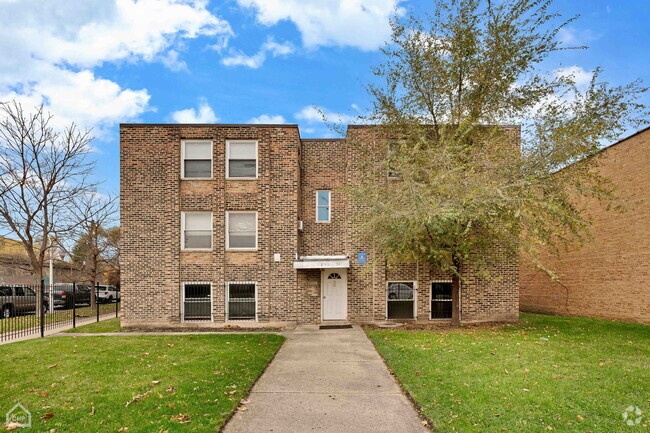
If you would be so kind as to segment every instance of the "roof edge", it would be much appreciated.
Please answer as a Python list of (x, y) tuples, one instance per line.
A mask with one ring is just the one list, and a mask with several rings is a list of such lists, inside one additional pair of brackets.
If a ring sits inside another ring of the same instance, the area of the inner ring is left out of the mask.
[(298, 128), (298, 124), (239, 124), (205, 123), (120, 123), (119, 127), (149, 127), (153, 126), (158, 127), (247, 127), (251, 128), (264, 127), (285, 127)]

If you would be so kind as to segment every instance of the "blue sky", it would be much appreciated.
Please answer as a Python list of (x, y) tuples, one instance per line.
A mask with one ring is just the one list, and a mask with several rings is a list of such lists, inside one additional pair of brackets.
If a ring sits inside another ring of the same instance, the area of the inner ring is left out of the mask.
[[(103, 190), (117, 192), (119, 181), (119, 122), (146, 122), (299, 123), (303, 137), (326, 137), (335, 134), (322, 124), (314, 106), (320, 107), (333, 119), (345, 123), (369, 105), (364, 85), (372, 79), (370, 67), (382, 60), (378, 48), (388, 36), (387, 18), (394, 12), (395, 0), (231, 0), (227, 1), (179, 0), (0, 0), (0, 44), (3, 54), (0, 64), (0, 99), (16, 98), (25, 104), (46, 104), (61, 125), (73, 120), (96, 131), (93, 156), (98, 162), (97, 178), (105, 181)], [(566, 16), (581, 14), (560, 36), (569, 43), (591, 46), (589, 50), (561, 52), (543, 66), (550, 72), (567, 67), (584, 77), (598, 65), (604, 69), (603, 79), (613, 84), (624, 84), (638, 78), (650, 84), (650, 58), (647, 46), (650, 42), (650, 3), (645, 0), (556, 0), (555, 9)], [(426, 11), (429, 1), (408, 0), (399, 2), (398, 7)]]

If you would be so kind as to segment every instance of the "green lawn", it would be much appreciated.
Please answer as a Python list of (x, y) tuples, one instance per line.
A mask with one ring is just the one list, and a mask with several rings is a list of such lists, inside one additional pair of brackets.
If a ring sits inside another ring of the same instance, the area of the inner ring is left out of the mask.
[(32, 340), (0, 346), (0, 413), (4, 413), (20, 401), (33, 415), (34, 431), (79, 432), (198, 432), (218, 431), (282, 344), (284, 337), (268, 334), (229, 334), (223, 335), (144, 336), (71, 336)]
[[(0, 319), (0, 333), (16, 331), (32, 328), (36, 328), (40, 326), (39, 318), (32, 313), (28, 313), (5, 319)], [(73, 309), (55, 309), (51, 312), (45, 315), (45, 323), (48, 325), (64, 322), (72, 322)], [(96, 310), (88, 306), (86, 307), (77, 307), (76, 312), (77, 318), (96, 317)], [(100, 315), (109, 314), (114, 314), (118, 304), (114, 303), (108, 303), (104, 304), (99, 304), (99, 309)]]
[[(396, 330), (367, 329), (367, 333), (405, 389), (431, 421), (438, 432), (534, 432), (551, 431), (576, 433), (587, 432), (624, 432), (647, 431), (650, 424), (650, 326), (584, 318), (575, 318), (522, 314), (520, 324), (495, 327), (467, 327), (462, 329)], [(627, 426), (621, 415), (628, 406), (637, 406), (645, 413), (639, 425)]]
[(118, 332), (121, 330), (120, 321), (119, 317), (110, 319), (79, 326), (75, 328), (71, 329), (65, 332), (72, 333), (101, 333)]

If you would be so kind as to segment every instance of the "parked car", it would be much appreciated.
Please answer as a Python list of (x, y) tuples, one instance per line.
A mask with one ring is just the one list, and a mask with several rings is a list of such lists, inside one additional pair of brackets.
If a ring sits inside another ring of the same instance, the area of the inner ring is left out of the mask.
[[(54, 283), (53, 298), (53, 304), (55, 308), (60, 307), (65, 309), (69, 309), (73, 307), (73, 284), (69, 283)], [(75, 294), (74, 292), (75, 305), (90, 305), (90, 289), (88, 286), (81, 284), (77, 284)], [(45, 296), (49, 301), (49, 286), (45, 292)]]
[(116, 302), (120, 300), (120, 292), (115, 286), (109, 285), (97, 285), (97, 299), (98, 303), (107, 303)]
[[(18, 285), (2, 285), (0, 288), (0, 317), (5, 318), (15, 317), (17, 314), (32, 313), (36, 313), (36, 293), (31, 288)], [(45, 298), (42, 305), (44, 313), (49, 312), (49, 301)]]
[(409, 283), (391, 283), (388, 288), (388, 299), (393, 300), (413, 300), (414, 291), (413, 286)]

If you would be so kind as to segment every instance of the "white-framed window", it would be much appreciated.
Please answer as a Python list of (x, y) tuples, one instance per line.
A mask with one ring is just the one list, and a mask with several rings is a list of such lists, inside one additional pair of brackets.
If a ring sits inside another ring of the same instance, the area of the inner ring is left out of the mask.
[(181, 249), (186, 250), (212, 250), (212, 213), (201, 211), (189, 211), (187, 212), (181, 212)]
[(183, 322), (194, 321), (213, 321), (212, 308), (212, 284), (209, 282), (183, 282), (181, 285), (181, 319)]
[(226, 143), (226, 179), (257, 179), (258, 175), (258, 141), (254, 140), (228, 140)]
[(226, 293), (225, 292), (226, 303), (226, 320), (248, 320), (257, 321), (257, 283), (250, 281), (235, 281), (225, 283)]
[(415, 281), (387, 281), (387, 306), (386, 315), (387, 319), (406, 319), (406, 320), (415, 318), (416, 305), (416, 294), (417, 286)]
[(181, 145), (181, 179), (212, 179), (212, 156), (213, 154), (212, 141), (206, 140), (182, 140)]
[(452, 317), (453, 306), (452, 293), (452, 281), (448, 280), (443, 280), (439, 281), (431, 281), (431, 291), (430, 319), (451, 319)]
[(317, 190), (316, 193), (316, 222), (331, 222), (331, 191), (327, 190)]
[(252, 251), (257, 250), (258, 228), (257, 230), (258, 220), (258, 214), (254, 211), (228, 211), (226, 214), (226, 249), (237, 251)]

